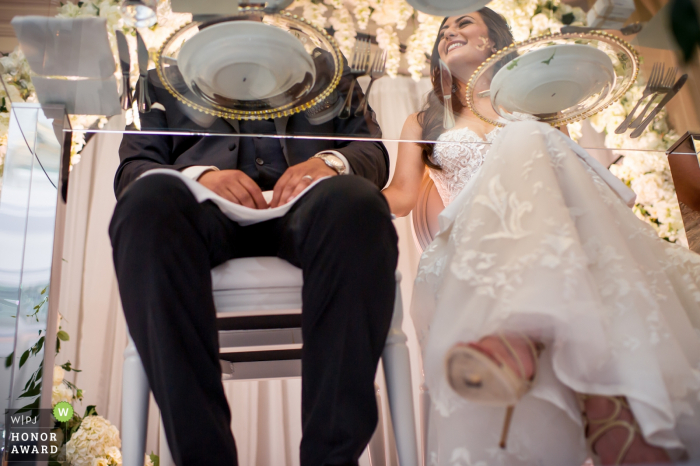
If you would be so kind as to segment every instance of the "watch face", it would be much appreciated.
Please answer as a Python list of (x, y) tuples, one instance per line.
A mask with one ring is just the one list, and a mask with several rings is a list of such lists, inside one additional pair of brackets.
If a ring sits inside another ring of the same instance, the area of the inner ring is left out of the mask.
[(336, 156), (332, 154), (323, 154), (322, 157), (325, 162), (332, 168), (336, 170), (339, 174), (345, 171), (345, 166), (341, 159)]

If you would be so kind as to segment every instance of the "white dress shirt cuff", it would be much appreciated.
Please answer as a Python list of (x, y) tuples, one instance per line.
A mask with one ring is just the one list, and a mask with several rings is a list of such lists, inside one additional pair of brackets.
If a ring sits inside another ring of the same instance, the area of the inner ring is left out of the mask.
[(192, 166), (181, 170), (182, 174), (195, 181), (196, 181), (205, 173), (211, 171), (219, 171), (218, 167), (212, 166)]
[(330, 150), (326, 150), (326, 151), (319, 152), (319, 153), (315, 155), (324, 154), (330, 154), (334, 155), (340, 159), (343, 163), (345, 166), (345, 170), (341, 173), (339, 174), (344, 175), (349, 175), (353, 174), (353, 171), (346, 157), (341, 153), (337, 151)]

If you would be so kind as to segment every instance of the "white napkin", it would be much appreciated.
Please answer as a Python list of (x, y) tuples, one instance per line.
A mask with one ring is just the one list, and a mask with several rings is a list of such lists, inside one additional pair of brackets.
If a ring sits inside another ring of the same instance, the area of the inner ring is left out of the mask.
[(55, 104), (64, 105), (67, 114), (98, 115), (112, 116), (122, 113), (117, 88), (117, 80), (113, 74), (109, 79), (92, 79), (74, 80), (52, 79), (36, 76), (31, 79), (35, 87), (39, 101), (42, 105)]
[[(177, 177), (182, 180), (200, 204), (208, 199), (215, 203), (227, 217), (243, 226), (245, 226), (284, 216), (299, 199), (320, 182), (328, 177), (318, 179), (312, 183), (297, 196), (288, 203), (278, 207), (261, 210), (251, 208), (236, 204), (223, 198), (196, 181), (184, 175), (178, 171), (169, 169), (155, 169), (147, 171), (141, 177), (157, 174), (164, 174)], [(267, 202), (272, 199), (272, 191), (266, 191), (263, 194)]]
[(12, 19), (11, 23), (20, 42), (20, 46), (32, 70), (39, 75), (52, 76), (73, 76), (95, 78), (108, 78), (116, 72), (116, 64), (108, 40), (105, 18), (55, 18), (40, 16), (17, 16)]

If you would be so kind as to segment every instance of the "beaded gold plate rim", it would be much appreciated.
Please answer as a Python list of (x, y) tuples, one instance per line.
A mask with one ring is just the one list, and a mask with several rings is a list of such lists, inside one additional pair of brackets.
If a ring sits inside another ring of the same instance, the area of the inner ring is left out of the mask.
[(555, 127), (577, 122), (590, 117), (602, 111), (623, 97), (632, 85), (636, 82), (639, 71), (639, 54), (630, 43), (614, 35), (601, 31), (593, 31), (582, 33), (559, 33), (542, 35), (511, 44), (492, 55), (477, 68), (472, 75), (466, 88), (467, 107), (481, 120), (494, 126), (503, 127), (504, 123), (488, 118), (477, 111), (473, 99), (473, 91), (475, 83), (481, 71), (492, 63), (515, 51), (521, 46), (530, 45), (539, 42), (545, 42), (554, 40), (571, 39), (603, 40), (609, 42), (613, 42), (620, 46), (631, 58), (634, 70), (631, 79), (618, 95), (602, 106), (593, 108), (570, 118), (561, 118), (547, 123)]
[(229, 17), (233, 18), (253, 13), (258, 13), (268, 16), (281, 16), (302, 23), (314, 30), (331, 45), (336, 65), (336, 69), (330, 83), (320, 94), (310, 101), (293, 107), (291, 103), (277, 108), (258, 111), (237, 111), (213, 104), (209, 107), (205, 107), (190, 100), (173, 88), (163, 74), (161, 57), (166, 47), (170, 44), (171, 40), (183, 30), (191, 26), (195, 22), (190, 22), (179, 28), (168, 36), (154, 56), (154, 63), (159, 78), (167, 90), (179, 101), (191, 108), (216, 117), (242, 120), (258, 120), (285, 117), (304, 111), (320, 103), (336, 89), (341, 79), (343, 71), (343, 65), (342, 54), (336, 40), (324, 30), (305, 19), (289, 12), (283, 11), (272, 14), (266, 12), (260, 7), (240, 8), (238, 13)]

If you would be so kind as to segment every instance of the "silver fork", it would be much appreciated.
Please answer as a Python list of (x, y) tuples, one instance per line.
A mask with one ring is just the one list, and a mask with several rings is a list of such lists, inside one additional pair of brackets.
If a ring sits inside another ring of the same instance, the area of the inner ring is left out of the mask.
[(353, 92), (357, 78), (366, 74), (369, 66), (370, 48), (371, 47), (369, 38), (361, 38), (356, 40), (350, 71), (352, 78), (348, 92), (344, 103), (344, 107), (339, 116), (340, 119), (347, 119), (351, 113), (351, 107)]
[(379, 50), (376, 53), (369, 71), (370, 78), (370, 82), (364, 95), (363, 99), (355, 112), (355, 116), (365, 115), (367, 111), (368, 101), (371, 87), (374, 81), (384, 76), (387, 57), (387, 52)]
[[(616, 128), (615, 133), (620, 134), (624, 133), (630, 126), (634, 118), (636, 111), (644, 99), (655, 92), (654, 89), (662, 83), (663, 73), (665, 66), (661, 63), (657, 62), (653, 66), (645, 88), (641, 97), (623, 122)], [(646, 112), (642, 112), (643, 115)]]
[(674, 68), (669, 69), (662, 81), (662, 82), (655, 90), (655, 94), (652, 96), (640, 115), (630, 124), (630, 128), (635, 128), (639, 127), (644, 120), (644, 118), (647, 113), (647, 111), (658, 95), (665, 94), (671, 90), (674, 83), (677, 72), (677, 68), (673, 67)]

